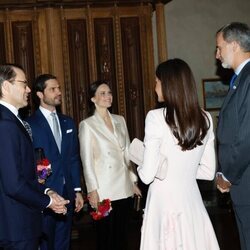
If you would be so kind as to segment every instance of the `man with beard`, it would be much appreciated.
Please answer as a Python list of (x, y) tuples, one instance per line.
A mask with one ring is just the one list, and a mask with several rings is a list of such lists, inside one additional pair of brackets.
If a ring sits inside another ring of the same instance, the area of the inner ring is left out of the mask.
[(221, 109), (219, 117), (218, 130), (217, 128), (218, 146), (219, 173), (217, 175), (217, 187), (222, 192), (230, 192), (235, 213), (240, 236), (241, 250), (250, 250), (250, 29), (246, 24), (235, 22), (222, 27), (217, 33), (216, 39), (217, 45), (216, 58), (220, 60), (224, 68), (231, 68), (235, 71), (234, 81), (232, 80), (230, 84), (230, 89)]
[(39, 108), (27, 120), (31, 127), (32, 131), (34, 148), (42, 148), (46, 158), (51, 162), (52, 173), (47, 179), (45, 184), (52, 189), (65, 198), (71, 201), (68, 207), (67, 215), (56, 215), (47, 210), (43, 213), (43, 236), (41, 240), (40, 249), (43, 250), (47, 249), (54, 250), (68, 250), (70, 245), (71, 229), (73, 212), (79, 212), (83, 205), (83, 199), (81, 194), (80, 181), (80, 163), (77, 131), (73, 121), (70, 117), (61, 114), (56, 111), (56, 107), (61, 104), (61, 94), (60, 85), (55, 76), (48, 74), (44, 74), (37, 77), (33, 87), (33, 95), (36, 99), (33, 101), (39, 101)]

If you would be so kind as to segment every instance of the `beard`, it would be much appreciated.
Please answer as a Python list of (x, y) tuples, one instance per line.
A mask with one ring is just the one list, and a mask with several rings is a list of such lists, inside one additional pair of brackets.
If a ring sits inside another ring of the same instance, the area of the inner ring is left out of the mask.
[(60, 105), (61, 103), (61, 97), (56, 98), (52, 99), (48, 98), (44, 98), (43, 102), (47, 105), (51, 106), (55, 106), (55, 107)]
[(228, 54), (221, 58), (221, 63), (222, 67), (226, 69), (230, 69), (232, 68), (233, 56), (231, 53), (228, 53)]
[(230, 69), (231, 67), (228, 63), (224, 62), (221, 63), (221, 64), (224, 69)]

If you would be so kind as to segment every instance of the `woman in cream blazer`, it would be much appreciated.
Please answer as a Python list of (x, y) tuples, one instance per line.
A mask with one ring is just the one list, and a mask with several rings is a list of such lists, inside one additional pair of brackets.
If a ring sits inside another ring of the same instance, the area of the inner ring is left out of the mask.
[(107, 110), (112, 104), (112, 94), (108, 84), (104, 81), (97, 81), (90, 85), (91, 102), (93, 105), (93, 115), (82, 121), (79, 126), (79, 132), (80, 152), (83, 165), (84, 175), (88, 193), (88, 197), (90, 205), (96, 208), (99, 202), (105, 199), (110, 199), (112, 203), (112, 210), (109, 216), (96, 222), (97, 228), (97, 249), (118, 250), (126, 249), (128, 216), (131, 203), (131, 198), (134, 194), (141, 195), (140, 191), (137, 186), (137, 177), (130, 165), (128, 157), (128, 150), (130, 143), (129, 137), (125, 120), (122, 116), (112, 114)]

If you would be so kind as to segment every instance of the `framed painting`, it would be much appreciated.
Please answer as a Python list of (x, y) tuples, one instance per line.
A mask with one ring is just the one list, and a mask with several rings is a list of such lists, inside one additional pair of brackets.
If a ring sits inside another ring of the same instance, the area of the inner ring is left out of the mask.
[(225, 83), (220, 79), (204, 79), (202, 80), (203, 88), (203, 93), (204, 105), (204, 109), (207, 110), (215, 111), (220, 109), (226, 96), (228, 92), (229, 86), (230, 85)]

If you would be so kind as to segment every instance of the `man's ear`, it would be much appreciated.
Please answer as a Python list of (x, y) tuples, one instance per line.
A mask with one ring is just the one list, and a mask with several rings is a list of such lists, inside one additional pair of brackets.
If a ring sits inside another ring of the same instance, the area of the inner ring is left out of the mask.
[(9, 89), (10, 85), (8, 85), (12, 83), (8, 82), (10, 81), (4, 80), (2, 84), (2, 91), (3, 95), (7, 92), (9, 92)]
[(36, 94), (40, 100), (41, 99), (43, 98), (43, 93), (39, 91), (37, 91)]
[(234, 41), (232, 42), (233, 46), (233, 50), (236, 51), (238, 50), (236, 49), (241, 49), (241, 47), (238, 42)]

